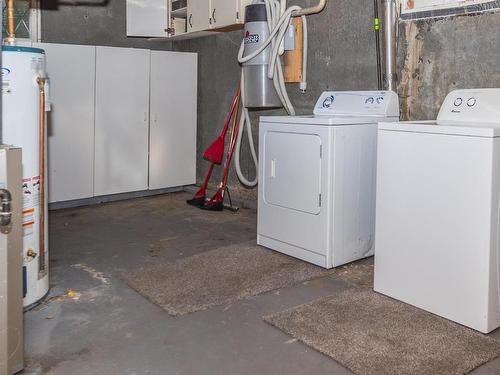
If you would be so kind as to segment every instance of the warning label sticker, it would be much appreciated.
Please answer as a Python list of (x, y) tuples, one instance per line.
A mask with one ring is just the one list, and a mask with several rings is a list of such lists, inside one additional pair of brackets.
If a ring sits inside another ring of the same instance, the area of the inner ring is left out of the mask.
[(11, 69), (6, 67), (2, 67), (4, 68), (1, 68), (1, 81), (2, 79), (1, 87), (1, 91), (2, 95), (12, 94), (11, 93), (11, 89), (9, 76), (11, 75)]
[(40, 177), (38, 176), (36, 176), (31, 178), (31, 191), (33, 192), (32, 197), (32, 202), (34, 206), (38, 206), (39, 205), (40, 187)]
[(23, 232), (24, 236), (32, 234), (34, 230), (34, 226), (36, 221), (35, 214), (35, 207), (37, 207), (39, 203), (40, 183), (40, 176), (33, 176), (35, 177), (24, 178), (22, 183), (23, 195), (23, 215), (22, 219)]
[(35, 221), (34, 208), (31, 209), (23, 210), (22, 221), (23, 232), (24, 236), (25, 236), (29, 235), (33, 233), (33, 227), (35, 223)]

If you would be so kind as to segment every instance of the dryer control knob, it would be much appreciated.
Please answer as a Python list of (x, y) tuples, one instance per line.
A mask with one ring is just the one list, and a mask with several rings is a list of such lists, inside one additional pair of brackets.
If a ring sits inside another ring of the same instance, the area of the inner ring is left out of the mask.
[(473, 98), (469, 98), (467, 101), (467, 105), (470, 107), (474, 106), (476, 103), (476, 98), (472, 97)]
[(323, 104), (322, 103), (323, 108), (330, 108), (333, 103), (335, 98), (334, 97), (332, 94), (331, 96), (330, 96), (324, 99)]

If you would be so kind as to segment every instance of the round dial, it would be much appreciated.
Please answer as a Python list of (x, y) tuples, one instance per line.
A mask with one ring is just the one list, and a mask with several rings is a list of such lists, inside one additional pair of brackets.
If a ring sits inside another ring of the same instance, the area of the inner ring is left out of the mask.
[(474, 106), (476, 103), (476, 98), (472, 97), (467, 100), (467, 105), (470, 107)]
[(331, 95), (324, 99), (323, 104), (323, 108), (330, 108), (333, 103), (335, 99), (333, 95)]

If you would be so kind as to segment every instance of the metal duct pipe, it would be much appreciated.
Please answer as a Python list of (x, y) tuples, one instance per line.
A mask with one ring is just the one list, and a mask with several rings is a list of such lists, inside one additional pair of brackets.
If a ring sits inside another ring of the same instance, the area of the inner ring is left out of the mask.
[(7, 32), (8, 36), (5, 40), (6, 44), (10, 44), (11, 45), (15, 43), (15, 27), (14, 4), (14, 0), (7, 0), (7, 9), (8, 27)]
[(396, 0), (382, 0), (382, 18), (383, 46), (383, 64), (384, 74), (383, 72), (384, 89), (397, 92), (397, 24), (398, 20)]
[(383, 87), (382, 69), (381, 62), (381, 57), (380, 34), (379, 11), (379, 4), (378, 0), (374, 0), (374, 24), (376, 52), (376, 56), (377, 62), (376, 60), (377, 70), (377, 89), (382, 91)]

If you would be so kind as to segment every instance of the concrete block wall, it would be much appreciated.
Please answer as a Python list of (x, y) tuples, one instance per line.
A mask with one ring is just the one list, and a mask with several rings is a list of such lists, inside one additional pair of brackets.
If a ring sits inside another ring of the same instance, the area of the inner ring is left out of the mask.
[[(500, 45), (500, 12), (415, 21), (400, 22), (398, 62), (400, 70), (398, 91), (401, 99), (401, 114), (403, 119), (431, 119), (436, 117), (440, 105), (448, 91), (454, 88), (479, 87), (500, 87), (500, 69), (498, 64)], [(199, 155), (219, 133), (239, 80), (240, 70), (236, 57), (242, 37), (241, 30), (202, 38), (176, 42), (169, 42), (139, 38), (126, 38), (125, 33), (125, 0), (104, 0), (104, 6), (89, 6), (82, 2), (77, 6), (62, 5), (55, 9), (47, 9), (42, 12), (42, 37), (44, 42), (91, 44), (197, 52), (199, 56), (198, 115), (198, 132), (197, 149)], [(326, 9), (320, 14), (308, 17), (309, 31), (309, 50), (308, 89), (306, 94), (299, 93), (297, 85), (289, 85), (289, 91), (298, 114), (310, 113), (317, 97), (323, 90), (359, 90), (376, 88), (376, 68), (373, 23), (373, 2), (366, 0), (329, 0)], [(229, 183), (231, 190), (237, 195), (252, 199), (256, 197), (256, 189), (245, 189), (238, 182), (233, 168)], [(245, 173), (252, 177), (255, 173), (246, 141), (244, 139), (241, 163)], [(280, 110), (252, 113), (254, 137), (257, 142), (258, 115), (285, 114)], [(208, 164), (199, 157), (197, 174), (198, 180), (202, 179)], [(306, 6), (313, 1), (309, 0), (299, 4)], [(219, 176), (216, 172), (213, 181)]]
[(400, 80), (398, 90), (401, 102), (401, 117), (405, 120), (424, 120), (436, 118), (439, 108), (447, 93), (454, 89), (500, 87), (500, 67), (498, 62), (500, 57), (500, 11), (495, 12), (407, 22), (400, 23), (399, 54)]

